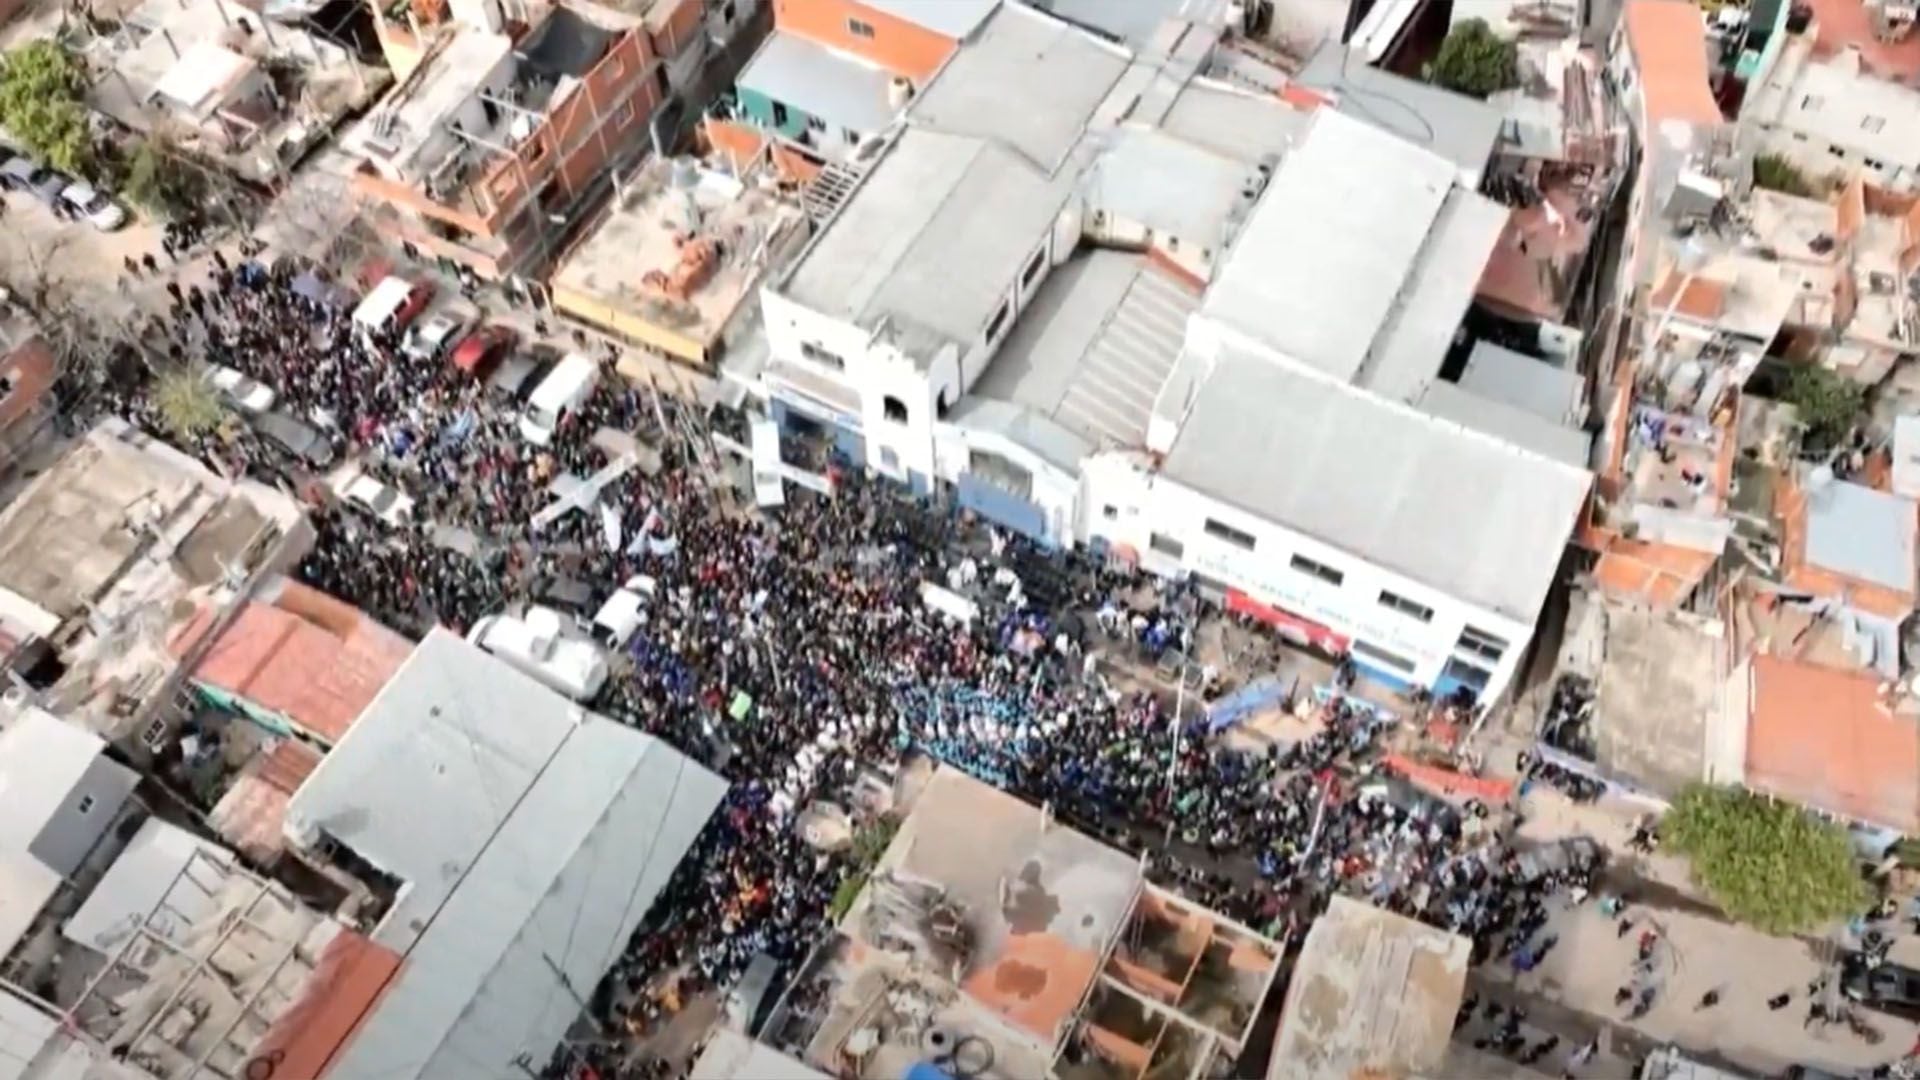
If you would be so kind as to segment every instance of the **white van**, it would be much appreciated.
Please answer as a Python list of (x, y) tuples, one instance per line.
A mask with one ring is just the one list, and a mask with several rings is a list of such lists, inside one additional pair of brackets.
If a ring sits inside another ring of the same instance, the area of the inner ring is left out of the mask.
[(531, 395), (519, 421), (521, 436), (536, 446), (548, 445), (563, 415), (570, 410), (579, 408), (589, 400), (598, 384), (601, 373), (599, 364), (589, 357), (571, 352), (562, 359)]
[(648, 601), (657, 591), (657, 581), (649, 575), (635, 575), (612, 594), (595, 615), (592, 635), (603, 645), (611, 649), (622, 649), (647, 619), (645, 611)]
[(592, 641), (566, 633), (568, 620), (554, 609), (532, 605), (523, 616), (503, 614), (481, 618), (468, 633), (469, 642), (502, 659), (574, 701), (588, 701), (603, 687), (609, 672), (605, 652)]

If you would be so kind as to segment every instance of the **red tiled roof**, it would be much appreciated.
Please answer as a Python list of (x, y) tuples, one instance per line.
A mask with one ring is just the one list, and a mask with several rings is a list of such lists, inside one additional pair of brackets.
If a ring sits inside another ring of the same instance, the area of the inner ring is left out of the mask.
[(1677, 314), (1704, 321), (1716, 320), (1725, 310), (1727, 288), (1721, 283), (1698, 277), (1683, 279), (1684, 283), (1678, 302), (1674, 303), (1675, 290), (1678, 285), (1674, 272), (1668, 271), (1649, 299), (1649, 304), (1654, 311), (1664, 312), (1671, 303)]
[(1703, 12), (1690, 0), (1629, 0), (1625, 11), (1626, 31), (1641, 81), (1645, 113), (1651, 125), (1674, 119), (1701, 125), (1718, 125), (1724, 120), (1712, 93)]
[(1834, 814), (1911, 833), (1920, 832), (1920, 718), (1897, 714), (1882, 700), (1879, 677), (1762, 654), (1753, 658), (1751, 711), (1746, 754), (1746, 785), (1754, 790)]
[(222, 838), (261, 863), (271, 863), (285, 849), (284, 822), (289, 800), (322, 759), (320, 751), (296, 739), (282, 739), (250, 760), (210, 814), (209, 821)]
[(273, 1060), (275, 1077), (310, 1080), (323, 1077), (365, 1018), (370, 1015), (403, 962), (400, 955), (351, 930), (343, 930), (326, 945), (314, 970), (303, 985), (301, 995), (277, 1016), (254, 1049), (252, 1060)]
[[(281, 716), (326, 743), (336, 743), (410, 654), (412, 643), (338, 600), (293, 582), (284, 582), (272, 604), (250, 600), (196, 664), (193, 678)], [(212, 616), (203, 610), (176, 635), (173, 647), (176, 654), (185, 654), (206, 631)]]

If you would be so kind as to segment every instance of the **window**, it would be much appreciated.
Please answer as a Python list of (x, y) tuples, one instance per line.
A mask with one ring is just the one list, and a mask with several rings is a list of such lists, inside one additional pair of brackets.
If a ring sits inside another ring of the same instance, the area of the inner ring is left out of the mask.
[(882, 447), (880, 451), (880, 458), (883, 469), (896, 470), (900, 467), (897, 453), (891, 447)]
[(849, 145), (857, 145), (860, 141), (862, 137), (860, 133), (850, 128), (843, 130), (843, 139)]
[(788, 109), (783, 103), (776, 101), (772, 103), (773, 122), (776, 128), (783, 128), (787, 126), (790, 118)]
[(96, 804), (95, 798), (91, 795), (84, 795), (80, 800), (76, 808), (78, 814), (84, 816), (90, 814)]
[(156, 750), (160, 749), (165, 745), (168, 729), (166, 721), (162, 718), (152, 719), (142, 733), (141, 740), (148, 747)]
[(1021, 285), (1023, 289), (1030, 287), (1039, 275), (1044, 264), (1047, 249), (1043, 248), (1035, 252), (1021, 273)]
[(1491, 673), (1483, 669), (1456, 659), (1448, 660), (1443, 671), (1443, 679), (1451, 679), (1471, 689), (1477, 694), (1485, 690), (1491, 679)]
[(1828, 153), (1835, 157), (1844, 158), (1846, 152), (1842, 147), (1835, 145), (1828, 146)]
[(1878, 170), (1884, 170), (1886, 164), (1878, 159), (1868, 158), (1864, 158), (1864, 163), (1869, 169)]
[(997, 340), (1005, 329), (1011, 315), (1011, 303), (1003, 303), (988, 325), (986, 335), (987, 341), (991, 343)]
[(1800, 105), (1800, 109), (1804, 111), (1814, 111), (1820, 109), (1824, 103), (1824, 99), (1819, 95), (1810, 95), (1803, 95)]
[(1345, 579), (1342, 571), (1300, 555), (1294, 555), (1290, 561), (1291, 568), (1296, 571), (1321, 580), (1335, 586), (1341, 585)]
[(1413, 661), (1356, 639), (1352, 644), (1352, 651), (1359, 660), (1378, 666), (1383, 666), (1409, 675), (1416, 666)]
[(1862, 129), (1867, 132), (1876, 134), (1884, 130), (1885, 118), (1874, 116), (1866, 116), (1861, 123)]
[(801, 346), (802, 355), (808, 360), (836, 371), (845, 371), (845, 360), (837, 354), (811, 342), (803, 342)]
[(1118, 516), (1118, 511), (1116, 507), (1110, 504), (1102, 506), (1102, 516), (1104, 520), (1111, 521), (1116, 520)]
[(826, 127), (825, 121), (819, 117), (809, 114), (806, 118), (806, 126), (809, 130), (816, 131), (824, 131)]
[(626, 127), (634, 122), (637, 113), (635, 100), (630, 99), (625, 102), (616, 120), (617, 126)]
[(1156, 532), (1151, 534), (1149, 546), (1152, 551), (1177, 559), (1182, 557), (1184, 553), (1184, 544), (1172, 538)]
[(873, 39), (877, 35), (874, 26), (861, 20), (849, 18), (847, 22), (847, 27), (850, 34), (856, 38)]
[(1497, 663), (1509, 647), (1509, 643), (1504, 639), (1469, 625), (1462, 632), (1455, 646), (1455, 652), (1475, 656), (1492, 663)]
[(1167, 250), (1171, 253), (1177, 253), (1179, 250), (1179, 240), (1178, 236), (1169, 234), (1166, 238), (1166, 244)]
[(883, 397), (883, 416), (887, 421), (900, 424), (905, 424), (909, 422), (909, 411), (905, 403), (900, 399), (891, 395)]
[(1253, 535), (1210, 518), (1204, 522), (1204, 532), (1209, 536), (1248, 551), (1254, 550), (1256, 541)]
[(1424, 623), (1430, 622), (1433, 615), (1433, 609), (1389, 591), (1381, 590), (1377, 601), (1383, 606)]

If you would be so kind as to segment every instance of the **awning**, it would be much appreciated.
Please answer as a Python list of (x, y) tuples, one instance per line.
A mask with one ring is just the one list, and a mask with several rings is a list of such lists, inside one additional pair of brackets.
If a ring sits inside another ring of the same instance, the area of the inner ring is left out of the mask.
[(1382, 761), (1391, 770), (1404, 776), (1411, 782), (1432, 793), (1451, 799), (1477, 799), (1489, 805), (1503, 804), (1512, 793), (1514, 785), (1507, 781), (1472, 776), (1439, 766), (1424, 764), (1398, 754), (1389, 754)]
[(1226, 596), (1226, 606), (1229, 611), (1259, 619), (1293, 641), (1335, 654), (1347, 651), (1352, 640), (1324, 625), (1293, 614), (1281, 608), (1256, 600), (1240, 590), (1228, 589)]

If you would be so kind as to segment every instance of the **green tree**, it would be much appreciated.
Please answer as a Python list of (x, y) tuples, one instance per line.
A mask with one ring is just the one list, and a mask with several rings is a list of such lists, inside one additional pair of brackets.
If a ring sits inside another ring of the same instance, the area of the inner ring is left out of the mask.
[(1518, 81), (1517, 45), (1496, 35), (1485, 20), (1475, 18), (1465, 20), (1455, 25), (1444, 40), (1428, 72), (1430, 82), (1482, 100), (1493, 93), (1516, 85)]
[(1688, 857), (1695, 876), (1728, 916), (1775, 935), (1803, 931), (1860, 910), (1869, 900), (1845, 830), (1796, 807), (1757, 796), (1740, 788), (1697, 785), (1686, 790), (1660, 824), (1661, 835), (1670, 848)]
[(172, 217), (199, 203), (204, 193), (204, 186), (197, 171), (184, 164), (164, 141), (156, 137), (141, 142), (129, 159), (120, 190), (129, 200), (155, 216)]
[(1864, 406), (1865, 388), (1817, 364), (1803, 363), (1790, 368), (1782, 386), (1779, 398), (1795, 406), (1803, 428), (1802, 449), (1813, 456), (1823, 455), (1841, 444)]
[(1815, 185), (1802, 171), (1783, 155), (1773, 154), (1760, 154), (1755, 157), (1752, 164), (1753, 182), (1756, 186), (1799, 197), (1811, 197), (1816, 195)]
[(185, 440), (217, 431), (226, 418), (226, 410), (216, 391), (198, 370), (182, 366), (163, 371), (156, 379), (153, 389), (153, 402), (162, 423), (173, 434)]
[(58, 169), (95, 180), (100, 162), (96, 155), (84, 103), (88, 77), (81, 61), (65, 47), (54, 41), (35, 41), (0, 56), (0, 125), (4, 125), (30, 152)]

